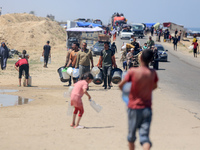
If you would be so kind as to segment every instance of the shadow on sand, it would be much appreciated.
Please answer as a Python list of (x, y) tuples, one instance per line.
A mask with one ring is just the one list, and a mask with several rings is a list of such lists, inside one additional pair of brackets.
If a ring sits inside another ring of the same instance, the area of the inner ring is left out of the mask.
[(114, 128), (114, 126), (106, 126), (104, 127), (86, 127), (83, 129), (101, 129), (110, 128)]

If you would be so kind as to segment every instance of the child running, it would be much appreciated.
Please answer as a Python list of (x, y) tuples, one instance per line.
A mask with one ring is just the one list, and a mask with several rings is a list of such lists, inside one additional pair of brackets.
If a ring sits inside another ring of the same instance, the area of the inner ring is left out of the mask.
[[(23, 71), (25, 71), (26, 85), (24, 86), (31, 86), (29, 85), (28, 85), (29, 71), (28, 57), (26, 53), (26, 50), (23, 50), (22, 54), (21, 59), (18, 60), (15, 64), (15, 68), (18, 72), (19, 71), (19, 85), (18, 85), (20, 88), (21, 84), (21, 80)], [(19, 66), (19, 69), (18, 68)]]
[[(81, 78), (81, 80), (74, 84), (74, 87), (71, 94), (71, 105), (74, 106), (74, 110), (73, 119), (71, 126), (72, 127), (82, 129), (80, 128), (84, 128), (84, 126), (80, 126), (79, 124), (81, 119), (84, 112), (83, 103), (82, 104), (82, 99), (81, 99), (84, 94), (86, 94), (87, 95), (89, 100), (91, 99), (91, 97), (87, 91), (89, 83), (91, 83), (93, 79), (93, 75), (92, 74), (88, 72), (88, 73), (83, 74)], [(79, 111), (78, 118), (78, 119), (76, 123), (75, 124), (76, 116)]]
[(149, 68), (149, 64), (152, 59), (154, 54), (152, 50), (144, 50), (141, 55), (140, 58), (141, 66), (137, 68), (131, 68), (126, 75), (123, 81), (119, 84), (119, 88), (122, 90), (123, 87), (126, 82), (132, 82), (131, 89), (129, 94), (128, 111), (128, 130), (129, 130), (127, 139), (128, 139), (129, 144), (129, 148), (130, 150), (134, 150), (135, 148), (134, 141), (135, 143), (136, 137), (136, 130), (139, 129), (140, 142), (144, 150), (149, 150), (152, 144), (149, 138), (149, 134), (152, 115), (152, 111), (151, 107), (152, 101), (152, 91), (157, 88), (157, 84), (158, 80), (157, 74), (155, 70)]

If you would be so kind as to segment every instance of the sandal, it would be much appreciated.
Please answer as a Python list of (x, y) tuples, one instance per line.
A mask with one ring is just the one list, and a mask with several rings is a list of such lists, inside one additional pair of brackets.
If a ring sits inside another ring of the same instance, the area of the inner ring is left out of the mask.
[(75, 129), (84, 129), (86, 127), (82, 126), (78, 125), (80, 126), (74, 126)]

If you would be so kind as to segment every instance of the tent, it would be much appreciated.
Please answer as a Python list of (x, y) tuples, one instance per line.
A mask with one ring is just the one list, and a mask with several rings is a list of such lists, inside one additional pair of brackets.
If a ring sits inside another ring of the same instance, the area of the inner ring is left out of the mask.
[(154, 27), (155, 30), (159, 29), (160, 25), (159, 21), (158, 23), (155, 24)]
[(102, 27), (102, 25), (98, 24), (96, 24), (88, 22), (77, 22), (77, 26), (80, 27), (91, 27), (89, 26), (96, 27)]

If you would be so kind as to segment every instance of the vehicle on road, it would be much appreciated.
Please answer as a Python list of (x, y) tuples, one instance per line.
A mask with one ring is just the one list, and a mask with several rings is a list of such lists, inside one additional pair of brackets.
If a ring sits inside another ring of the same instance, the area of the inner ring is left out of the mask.
[(100, 55), (101, 55), (101, 52), (104, 48), (104, 44), (105, 42), (109, 42), (109, 46), (111, 49), (110, 36), (109, 35), (105, 35), (101, 34), (103, 35), (100, 34), (98, 38), (98, 42), (95, 43), (91, 48), (93, 56)]
[(124, 38), (129, 39), (131, 38), (131, 35), (133, 35), (133, 32), (129, 29), (123, 29), (120, 33), (120, 38), (122, 39), (126, 39)]
[(162, 61), (167, 62), (168, 60), (168, 56), (167, 51), (169, 50), (165, 50), (163, 46), (160, 44), (156, 44), (153, 46), (157, 47), (158, 53), (158, 57), (159, 61)]
[(100, 55), (101, 55), (101, 52), (104, 48), (104, 42), (101, 42), (99, 41), (95, 43), (92, 47), (92, 52), (93, 56)]
[(132, 26), (131, 30), (132, 30), (134, 37), (143, 38), (144, 36), (144, 26), (145, 28), (144, 24), (131, 24)]
[(94, 21), (93, 19), (93, 23), (103, 25), (102, 21), (99, 19), (95, 19)]

